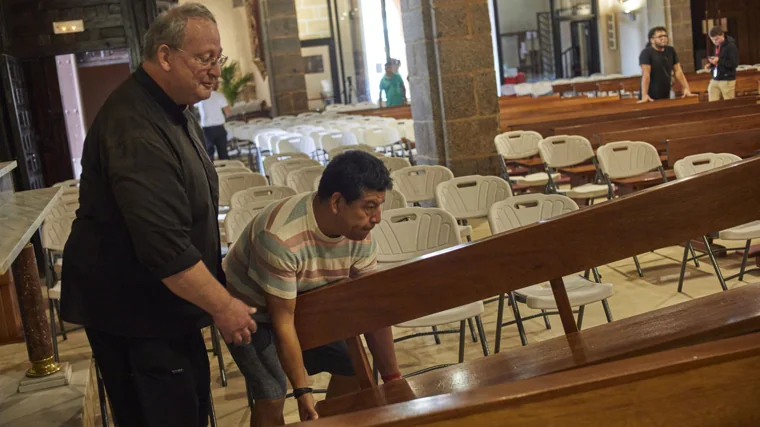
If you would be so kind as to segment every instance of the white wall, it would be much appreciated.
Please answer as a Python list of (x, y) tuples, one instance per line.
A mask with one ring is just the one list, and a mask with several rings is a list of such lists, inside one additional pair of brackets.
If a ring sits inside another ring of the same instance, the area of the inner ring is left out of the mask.
[(625, 75), (640, 74), (640, 67), (638, 61), (639, 55), (648, 42), (647, 37), (649, 26), (648, 27), (646, 8), (643, 8), (640, 13), (635, 14), (635, 20), (632, 20), (629, 15), (621, 14), (618, 15), (618, 27), (619, 35), (618, 46), (620, 54), (621, 64), (621, 73)]
[(253, 62), (250, 34), (247, 20), (246, 7), (232, 8), (232, 0), (180, 0), (179, 3), (186, 3), (191, 1), (200, 3), (207, 7), (214, 15), (217, 22), (224, 54), (229, 57), (229, 61), (236, 60), (239, 64), (239, 71), (244, 74), (253, 73), (256, 86), (257, 98), (266, 101), (271, 106), (271, 98), (268, 80), (264, 80), (260, 72)]

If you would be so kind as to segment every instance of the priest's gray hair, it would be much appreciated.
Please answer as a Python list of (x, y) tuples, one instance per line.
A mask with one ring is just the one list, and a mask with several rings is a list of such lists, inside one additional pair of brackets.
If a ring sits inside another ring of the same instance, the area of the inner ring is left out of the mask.
[(167, 11), (160, 14), (153, 22), (147, 31), (144, 37), (144, 46), (143, 59), (147, 61), (156, 59), (158, 48), (164, 44), (174, 48), (182, 48), (184, 40), (186, 24), (189, 19), (196, 18), (207, 19), (216, 23), (214, 15), (203, 5), (199, 3), (186, 3), (171, 8)]

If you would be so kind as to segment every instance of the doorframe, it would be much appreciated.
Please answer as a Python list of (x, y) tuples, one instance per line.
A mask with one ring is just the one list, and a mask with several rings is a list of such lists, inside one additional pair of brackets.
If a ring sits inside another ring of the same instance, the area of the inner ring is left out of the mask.
[(340, 78), (338, 72), (338, 64), (334, 40), (331, 38), (320, 38), (314, 39), (301, 40), (301, 48), (327, 46), (328, 48), (331, 71), (331, 76), (333, 91), (333, 102), (337, 104), (341, 104), (341, 91)]

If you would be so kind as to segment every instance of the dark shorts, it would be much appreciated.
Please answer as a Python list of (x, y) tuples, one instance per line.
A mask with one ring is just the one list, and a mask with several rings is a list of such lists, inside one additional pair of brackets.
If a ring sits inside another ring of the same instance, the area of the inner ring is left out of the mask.
[(120, 427), (201, 427), (207, 425), (209, 418), (210, 377), (208, 356), (201, 331), (195, 331), (184, 336), (160, 338), (140, 338), (126, 337), (86, 328), (86, 333), (102, 376), (116, 421)]
[[(268, 323), (259, 323), (257, 332), (252, 335), (252, 340), (250, 344), (228, 344), (228, 348), (232, 356), (246, 380), (251, 391), (253, 399), (279, 399), (284, 398), (287, 392), (286, 377), (279, 360), (272, 325)], [(323, 372), (327, 372), (334, 375), (351, 376), (355, 375), (352, 363), (348, 353), (345, 341), (337, 341), (332, 343), (303, 352), (303, 360), (308, 375), (315, 375)]]

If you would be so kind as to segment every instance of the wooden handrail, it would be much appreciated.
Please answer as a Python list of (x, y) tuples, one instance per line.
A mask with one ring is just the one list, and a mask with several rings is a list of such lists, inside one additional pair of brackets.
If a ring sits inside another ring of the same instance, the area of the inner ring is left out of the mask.
[[(753, 158), (683, 180), (662, 185), (536, 224), (412, 260), (392, 269), (324, 287), (299, 296), (296, 311), (296, 325), (302, 349), (308, 349), (497, 295), (554, 279), (652, 250), (685, 241), (693, 237), (755, 220), (760, 209), (760, 158)], [(574, 248), (560, 253), (556, 248)]]

